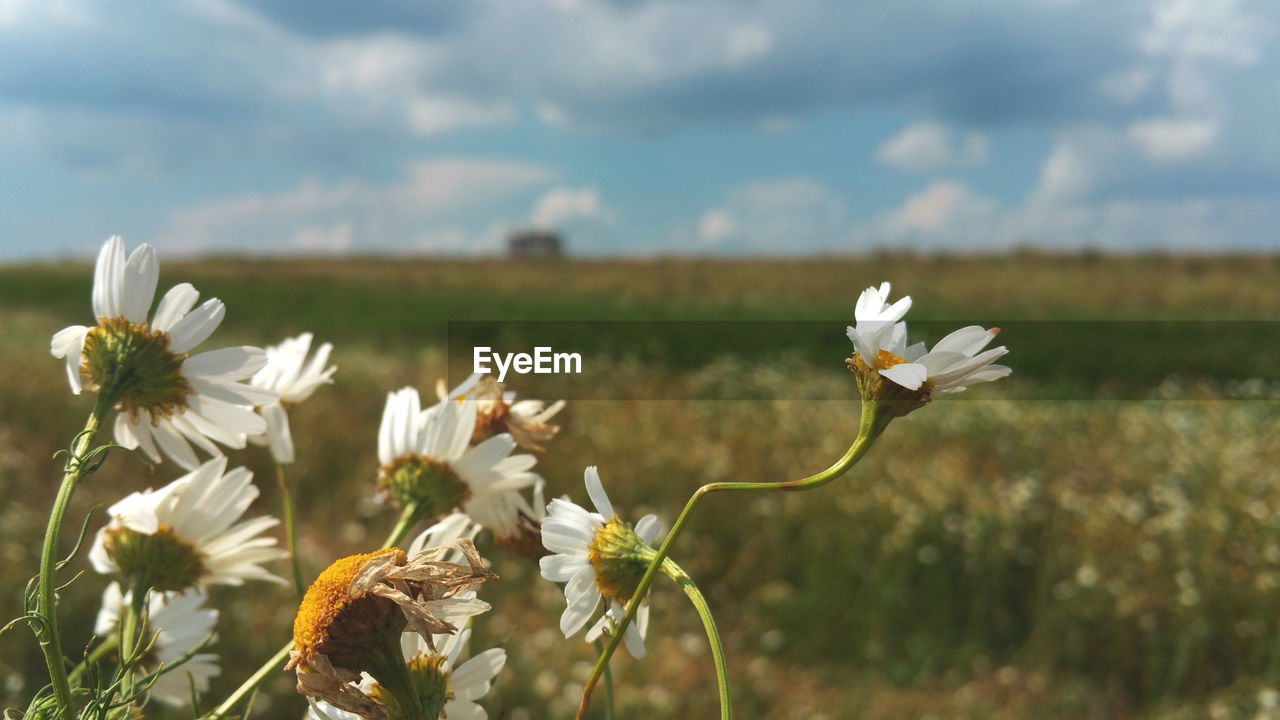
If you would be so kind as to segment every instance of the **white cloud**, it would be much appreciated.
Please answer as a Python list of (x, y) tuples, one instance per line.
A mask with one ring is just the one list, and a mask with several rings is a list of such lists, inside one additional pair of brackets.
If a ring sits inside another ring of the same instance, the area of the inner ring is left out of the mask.
[(713, 247), (718, 250), (753, 252), (806, 252), (830, 247), (837, 235), (847, 230), (847, 210), (844, 200), (834, 191), (819, 181), (808, 177), (790, 177), (748, 183), (728, 191), (720, 203), (704, 212), (693, 226), (676, 230), (671, 244), (681, 249), (692, 247)]
[(456, 226), (478, 211), (487, 215), (504, 203), (551, 181), (555, 174), (546, 167), (505, 160), (462, 158), (423, 160), (408, 165), (402, 181), (380, 184), (351, 181), (331, 185), (312, 180), (278, 193), (253, 193), (210, 201), (175, 211), (163, 236), (166, 243), (192, 252), (214, 249), (280, 246), (281, 240), (289, 239), (294, 247), (315, 250), (404, 248), (411, 239)]
[(966, 185), (952, 181), (936, 181), (918, 193), (906, 199), (890, 218), (891, 223), (907, 231), (935, 232), (944, 228), (969, 204), (975, 202), (975, 197)]
[(1144, 66), (1136, 66), (1107, 74), (1099, 81), (1099, 89), (1103, 95), (1123, 104), (1133, 103), (1150, 89), (1153, 78), (1153, 73), (1151, 69)]
[(486, 125), (506, 124), (514, 121), (516, 114), (514, 109), (510, 104), (499, 102), (478, 102), (459, 97), (418, 95), (407, 100), (406, 117), (409, 128), (417, 135), (437, 135), (454, 129)]
[(1154, 4), (1151, 25), (1141, 34), (1139, 44), (1144, 51), (1152, 55), (1208, 59), (1246, 65), (1256, 63), (1259, 58), (1259, 45), (1266, 37), (1266, 25), (1251, 9), (1263, 7), (1261, 3), (1250, 4), (1241, 0), (1160, 0)]
[(713, 244), (729, 237), (736, 230), (736, 224), (732, 215), (728, 211), (721, 209), (712, 209), (703, 214), (699, 222), (699, 235), (705, 241)]
[(759, 25), (749, 24), (734, 28), (728, 36), (726, 43), (726, 57), (730, 65), (743, 65), (754, 61), (768, 54), (773, 49), (775, 41), (768, 29)]
[(601, 201), (598, 190), (594, 187), (576, 188), (555, 188), (544, 193), (536, 202), (532, 211), (530, 221), (535, 227), (554, 229), (571, 222), (582, 220), (599, 220), (607, 218), (607, 211)]
[(881, 144), (876, 150), (875, 157), (882, 164), (906, 171), (918, 173), (930, 173), (952, 168), (977, 166), (985, 163), (988, 155), (988, 142), (986, 136), (977, 132), (970, 132), (961, 137), (942, 124), (934, 122), (918, 122), (907, 127)]
[(353, 229), (352, 223), (343, 222), (329, 227), (307, 227), (299, 228), (294, 234), (292, 246), (296, 249), (311, 254), (340, 254), (352, 249)]
[(1157, 161), (1178, 161), (1204, 154), (1213, 144), (1218, 136), (1218, 127), (1213, 121), (1197, 119), (1156, 119), (1132, 123), (1127, 130), (1129, 138), (1139, 146), (1148, 158)]
[(1088, 193), (1093, 187), (1095, 180), (1095, 173), (1085, 152), (1077, 143), (1059, 141), (1053, 147), (1041, 166), (1038, 184), (1030, 195), (1034, 203), (1041, 204), (1054, 204), (1066, 199), (1076, 199)]

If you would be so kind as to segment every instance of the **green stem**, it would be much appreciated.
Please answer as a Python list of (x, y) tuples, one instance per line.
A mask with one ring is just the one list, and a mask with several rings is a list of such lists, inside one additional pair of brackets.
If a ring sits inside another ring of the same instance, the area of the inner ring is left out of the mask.
[(70, 452), (63, 478), (52, 508), (42, 547), (36, 603), (36, 613), (42, 618), (37, 627), (37, 636), (47, 665), (59, 715), (64, 720), (72, 720), (74, 713), (71, 690), (60, 640), (55, 593), (58, 538), (75, 489), (84, 474), (86, 456), (95, 441), (103, 420), (113, 403), (109, 397), (100, 394), (82, 432), (77, 435)]
[(421, 698), (416, 691), (398, 640), (388, 642), (376, 642), (368, 656), (368, 672), (379, 684), (388, 691), (398, 712), (393, 712), (393, 716), (409, 718), (425, 718), (426, 714)]
[[(705, 598), (690, 576), (672, 560), (668, 559), (662, 563), (662, 570), (682, 588), (697, 612), (703, 624), (710, 647), (716, 674), (719, 695), (721, 720), (728, 720), (732, 717), (731, 696), (723, 647), (711, 610)], [(606, 684), (608, 675), (606, 668)]]
[(204, 718), (223, 718), (245, 699), (264, 681), (274, 672), (278, 672), (281, 667), (287, 662), (289, 654), (293, 647), (292, 641), (290, 641), (269, 659), (234, 692), (211, 712), (207, 714)]
[[(606, 666), (603, 675), (605, 699), (605, 720), (614, 720), (615, 714), (615, 707), (614, 692), (612, 674), (610, 667)], [(597, 640), (594, 644), (598, 652), (603, 652), (604, 646), (602, 642)]]
[[(213, 710), (203, 716), (202, 720), (215, 720), (226, 717), (235, 707), (252, 693), (257, 687), (286, 662), (294, 643), (290, 640), (247, 679), (225, 700)], [(404, 508), (395, 528), (381, 548), (385, 549), (398, 544), (417, 520), (418, 511), (416, 505), (411, 505)]]
[(802, 491), (818, 488), (841, 476), (864, 456), (893, 417), (892, 413), (880, 403), (863, 400), (860, 427), (858, 436), (842, 458), (825, 470), (802, 479), (777, 483), (745, 482), (722, 482), (703, 485), (694, 492), (650, 562), (608, 644), (599, 658), (585, 684), (576, 716), (577, 720), (584, 720), (593, 689), (622, 639), (625, 629), (634, 619), (637, 610), (673, 545), (685, 528), (693, 512), (703, 497), (713, 492), (788, 491)]
[(396, 546), (402, 542), (414, 525), (421, 519), (418, 502), (411, 502), (403, 508), (401, 515), (396, 525), (381, 548), (387, 548)]
[(88, 669), (92, 665), (100, 661), (105, 655), (119, 647), (119, 636), (114, 634), (109, 637), (105, 638), (89, 653), (87, 657), (70, 672), (68, 677), (71, 683), (77, 683), (80, 678)]
[(295, 521), (295, 505), (291, 489), (286, 477), (283, 464), (276, 462), (275, 467), (278, 486), (281, 497), (282, 513), (286, 536), (287, 549), (290, 558), (295, 588), (299, 598), (303, 595), (306, 589), (298, 555), (296, 522)]
[(134, 684), (134, 668), (140, 664), (139, 649), (145, 646), (144, 640), (146, 629), (143, 619), (150, 590), (149, 585), (141, 573), (131, 582), (130, 603), (123, 610), (121, 621), (121, 644), (120, 663), (124, 672), (121, 689), (124, 697), (132, 695)]

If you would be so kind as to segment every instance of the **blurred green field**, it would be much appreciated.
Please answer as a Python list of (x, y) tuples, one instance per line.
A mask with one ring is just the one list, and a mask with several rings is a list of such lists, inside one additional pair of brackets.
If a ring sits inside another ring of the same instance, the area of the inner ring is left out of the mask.
[[(860, 260), (514, 263), (497, 261), (235, 260), (162, 264), (161, 288), (183, 280), (228, 303), (228, 317), (212, 343), (268, 344), (306, 329), (335, 344), (336, 383), (293, 411), (304, 566), (315, 571), (332, 559), (377, 545), (395, 518), (371, 500), (377, 424), (386, 392), (411, 383), (429, 394), (438, 376), (460, 381), (466, 371), (446, 349), (450, 321), (767, 321), (829, 329), (829, 344), (787, 348), (784, 334), (768, 333), (754, 346), (706, 344), (691, 356), (636, 343), (635, 353), (581, 324), (586, 374), (576, 378), (507, 378), (523, 396), (570, 396), (562, 433), (539, 461), (550, 491), (584, 502), (581, 468), (597, 463), (615, 504), (633, 519), (652, 510), (670, 522), (694, 487), (711, 480), (785, 480), (820, 470), (841, 454), (857, 429), (856, 389), (841, 362), (850, 350), (843, 333), (858, 291), (885, 278), (916, 299), (911, 316), (928, 333), (957, 321), (1013, 324), (1003, 338), (1015, 376), (895, 421), (866, 460), (840, 482), (808, 494), (712, 497), (677, 547), (676, 557), (705, 590), (725, 637), (739, 718), (1280, 718), (1272, 688), (1280, 686), (1280, 419), (1276, 377), (1280, 346), (1270, 322), (1280, 315), (1280, 259), (1023, 255), (934, 259), (887, 255)], [(71, 264), (0, 267), (0, 553), (4, 584), (0, 615), (17, 615), (22, 585), (33, 571), (60, 465), (50, 457), (81, 425), (90, 401), (69, 395), (61, 364), (48, 356), (48, 336), (68, 324), (89, 322), (90, 267)], [(511, 660), (486, 704), (494, 718), (567, 717), (595, 654), (578, 637), (565, 642), (556, 627), (564, 596), (526, 560), (481, 543), (502, 579), (483, 591), (495, 609), (478, 623), (476, 638), (506, 647)], [(674, 587), (656, 593), (648, 661), (617, 660), (619, 718), (714, 716), (715, 678), (696, 616)], [(213, 695), (232, 687), (286, 638), (293, 610), (290, 590), (255, 585), (216, 591), (224, 671)], [(155, 470), (119, 452), (78, 493), (70, 522), (128, 492), (178, 476), (172, 464)], [(30, 633), (20, 627), (0, 636), (0, 703), (21, 706), (42, 680), (42, 660)], [(70, 651), (87, 641), (104, 579), (89, 571), (63, 597), (64, 641)], [(255, 717), (299, 718), (304, 704), (283, 671), (258, 698)], [(275, 513), (277, 498), (263, 452), (251, 448), (231, 458), (254, 469), (263, 493), (253, 512)]]

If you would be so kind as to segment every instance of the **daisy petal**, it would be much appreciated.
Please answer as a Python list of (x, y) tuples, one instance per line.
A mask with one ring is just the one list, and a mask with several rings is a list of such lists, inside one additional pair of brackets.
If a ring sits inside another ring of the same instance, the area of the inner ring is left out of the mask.
[(568, 604), (560, 620), (560, 629), (566, 638), (575, 634), (584, 626), (600, 603), (601, 597), (599, 591), (589, 591), (581, 595), (573, 602)]
[(122, 275), (123, 280), (120, 301), (120, 312), (128, 321), (136, 323), (146, 323), (147, 313), (153, 301), (158, 277), (158, 263), (154, 249), (148, 243), (139, 246), (130, 254)]
[(181, 283), (168, 290), (158, 304), (150, 325), (152, 330), (169, 333), (173, 326), (188, 313), (198, 300), (199, 294), (190, 283)]
[(917, 363), (902, 363), (880, 371), (879, 374), (905, 388), (912, 390), (918, 390), (929, 376), (924, 365)]
[(249, 377), (262, 368), (267, 362), (266, 353), (262, 349), (248, 346), (239, 346), (204, 352), (189, 357), (183, 364), (183, 372), (186, 376), (220, 380), (237, 380)]
[(584, 472), (584, 482), (589, 496), (598, 512), (606, 519), (614, 516), (614, 510), (604, 489), (596, 466), (588, 466)]
[(210, 336), (219, 326), (225, 315), (225, 307), (220, 300), (210, 299), (175, 322), (170, 330), (170, 350), (175, 353), (185, 353), (198, 345)]
[(126, 262), (122, 238), (113, 235), (101, 248), (95, 267), (95, 276), (93, 288), (93, 311), (97, 318), (113, 318), (121, 315), (121, 303), (120, 299), (124, 268)]

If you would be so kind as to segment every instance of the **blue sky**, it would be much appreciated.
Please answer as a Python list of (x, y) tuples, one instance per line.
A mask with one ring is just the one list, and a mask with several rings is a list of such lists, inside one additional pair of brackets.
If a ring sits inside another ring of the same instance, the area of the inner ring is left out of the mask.
[(531, 225), (561, 228), (581, 255), (849, 253), (879, 249), (992, 250), (1018, 245), (1187, 250), (1280, 248), (1279, 4), (1263, 0), (604, 0), (176, 0), (111, 3), (88, 0), (0, 0), (0, 260), (88, 255), (110, 234), (157, 245), (166, 256), (211, 252), (330, 253), (356, 252), (480, 254), (496, 252), (509, 229)]

